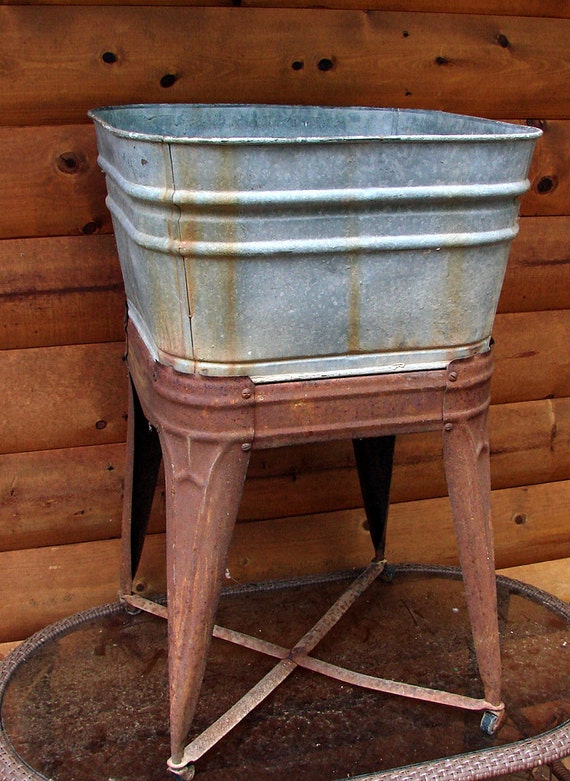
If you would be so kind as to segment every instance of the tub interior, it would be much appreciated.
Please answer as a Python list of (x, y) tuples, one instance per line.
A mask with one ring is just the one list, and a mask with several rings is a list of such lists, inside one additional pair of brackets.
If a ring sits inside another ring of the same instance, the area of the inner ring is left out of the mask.
[(91, 117), (101, 122), (117, 134), (157, 140), (174, 139), (180, 142), (214, 141), (309, 141), (363, 139), (378, 140), (399, 138), (441, 140), (479, 137), (490, 140), (516, 136), (531, 136), (541, 134), (534, 128), (467, 116), (431, 111), (367, 108), (349, 108), (302, 106), (170, 104), (121, 106), (98, 109), (89, 113)]

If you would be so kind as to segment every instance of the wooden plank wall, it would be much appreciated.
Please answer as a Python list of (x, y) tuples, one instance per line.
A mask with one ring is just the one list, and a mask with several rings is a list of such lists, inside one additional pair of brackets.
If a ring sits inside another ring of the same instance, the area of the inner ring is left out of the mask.
[[(122, 286), (88, 108), (103, 104), (162, 101), (358, 104), (444, 109), (538, 125), (544, 130), (531, 173), (531, 190), (523, 200), (520, 236), (515, 241), (495, 329), (497, 361), (491, 415), (493, 505), (498, 567), (515, 567), (558, 560), (561, 573), (570, 554), (570, 371), (568, 351), (570, 324), (570, 15), (568, 3), (557, 0), (457, 0), (329, 0), (316, 10), (303, 0), (204, 1), (130, 0), (124, 3), (6, 2), (0, 6), (0, 367), (2, 398), (0, 417), (0, 642), (16, 641), (55, 619), (115, 597), (126, 418), (126, 378), (122, 355), (124, 306)], [(239, 581), (341, 568), (365, 563), (370, 553), (350, 444), (338, 443), (254, 454), (228, 569), (229, 578)], [(397, 450), (389, 547), (392, 559), (451, 563), (455, 558), (438, 437), (422, 435), (400, 439)], [(158, 496), (137, 589), (143, 594), (163, 590), (163, 496)]]

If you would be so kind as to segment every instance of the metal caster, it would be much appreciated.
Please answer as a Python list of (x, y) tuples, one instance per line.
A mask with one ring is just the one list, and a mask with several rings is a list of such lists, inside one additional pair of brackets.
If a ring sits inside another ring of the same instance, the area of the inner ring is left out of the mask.
[(497, 712), (489, 711), (485, 711), (481, 719), (480, 728), (483, 733), (489, 736), (493, 736), (501, 727), (505, 718), (505, 714), (504, 711)]
[(141, 609), (129, 604), (121, 598), (120, 603), (125, 613), (130, 616), (135, 616), (141, 613), (142, 611)]
[(388, 583), (392, 582), (395, 574), (395, 570), (393, 566), (387, 564), (379, 577), (380, 582)]
[(175, 768), (168, 765), (169, 771), (185, 781), (190, 781), (194, 778), (195, 772), (195, 764), (190, 764), (180, 768)]

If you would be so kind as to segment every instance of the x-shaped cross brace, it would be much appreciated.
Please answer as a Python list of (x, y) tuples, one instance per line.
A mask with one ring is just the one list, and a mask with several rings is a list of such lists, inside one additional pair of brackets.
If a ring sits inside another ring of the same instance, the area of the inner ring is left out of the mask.
[[(486, 711), (499, 717), (504, 708), (503, 704), (496, 705), (480, 699), (366, 675), (314, 658), (309, 654), (363, 593), (385, 569), (386, 561), (373, 560), (349, 586), (309, 631), (290, 649), (237, 631), (218, 626), (214, 627), (213, 636), (242, 646), (278, 659), (277, 665), (227, 711), (185, 747), (181, 761), (176, 763), (169, 759), (167, 767), (187, 780), (194, 776), (193, 764), (238, 724), (279, 686), (298, 666), (346, 683), (380, 692), (452, 706), (468, 710)], [(164, 618), (168, 617), (168, 608), (135, 595), (127, 595), (122, 598), (125, 603)]]

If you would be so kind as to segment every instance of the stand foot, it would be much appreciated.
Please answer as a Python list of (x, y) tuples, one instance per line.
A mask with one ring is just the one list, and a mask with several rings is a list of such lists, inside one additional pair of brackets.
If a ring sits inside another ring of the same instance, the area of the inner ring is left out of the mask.
[(172, 773), (185, 781), (192, 781), (195, 775), (195, 764), (190, 764), (180, 768), (173, 767), (168, 763), (168, 770)]
[(135, 616), (141, 613), (142, 609), (137, 607), (130, 604), (121, 598), (120, 603), (125, 613), (130, 616)]
[(462, 408), (462, 371), (459, 360), (452, 365), (456, 370), (450, 373), (448, 387), (445, 394), (443, 443), (445, 468), (451, 506), (477, 662), (486, 700), (490, 703), (501, 703), (501, 666), (497, 604), (497, 597), (490, 501), (491, 491), (488, 428), (487, 423), (489, 399), (488, 388), (491, 374), (481, 385), (479, 406), (473, 403), (471, 410)]
[(506, 714), (504, 710), (500, 711), (488, 711), (490, 710), (484, 712), (481, 720), (480, 727), (481, 731), (488, 736), (492, 736), (496, 734), (502, 726), (505, 720)]

